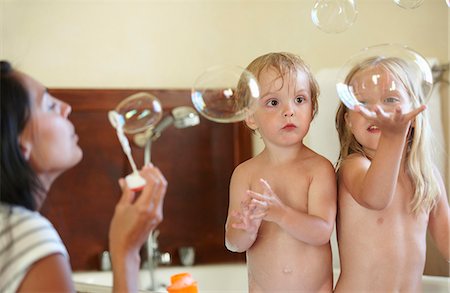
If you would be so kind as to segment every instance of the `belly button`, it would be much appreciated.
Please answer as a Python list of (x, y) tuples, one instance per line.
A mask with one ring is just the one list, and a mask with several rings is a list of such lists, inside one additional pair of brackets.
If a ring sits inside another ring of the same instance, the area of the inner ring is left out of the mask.
[(291, 274), (293, 271), (291, 268), (287, 267), (286, 266), (283, 270), (283, 273), (286, 274)]
[(382, 223), (383, 225), (384, 219), (382, 218), (378, 218), (377, 220), (377, 224), (381, 225)]

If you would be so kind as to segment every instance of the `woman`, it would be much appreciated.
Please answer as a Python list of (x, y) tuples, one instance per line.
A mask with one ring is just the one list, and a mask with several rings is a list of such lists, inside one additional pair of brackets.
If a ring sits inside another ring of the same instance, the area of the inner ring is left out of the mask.
[[(66, 170), (76, 165), (82, 158), (82, 151), (77, 143), (78, 139), (73, 124), (67, 119), (71, 111), (71, 106), (50, 95), (42, 84), (22, 72), (13, 69), (7, 61), (0, 61), (1, 115), (1, 172), (0, 221), (0, 292), (74, 292), (69, 260), (66, 249), (53, 226), (38, 212), (46, 198), (47, 193), (55, 179)], [(139, 251), (149, 234), (161, 222), (163, 201), (167, 186), (165, 178), (157, 168), (152, 166), (145, 166), (141, 171), (141, 176), (145, 178), (147, 183), (139, 198), (135, 200), (135, 194), (127, 186), (123, 179), (118, 180), (122, 190), (122, 195), (116, 207), (109, 231), (109, 242), (113, 271), (115, 292), (137, 292), (139, 266), (140, 262)]]

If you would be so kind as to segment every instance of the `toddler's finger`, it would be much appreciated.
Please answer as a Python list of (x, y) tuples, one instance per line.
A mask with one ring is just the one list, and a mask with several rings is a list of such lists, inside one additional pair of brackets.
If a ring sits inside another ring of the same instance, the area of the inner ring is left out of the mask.
[(260, 178), (260, 182), (262, 183), (264, 189), (267, 193), (267, 195), (271, 196), (271, 195), (275, 194), (274, 193), (271, 188), (268, 182), (262, 178)]
[(270, 196), (266, 195), (260, 194), (250, 190), (248, 190), (247, 193), (249, 197), (253, 200), (255, 199), (261, 201), (265, 201), (269, 199), (268, 197)]

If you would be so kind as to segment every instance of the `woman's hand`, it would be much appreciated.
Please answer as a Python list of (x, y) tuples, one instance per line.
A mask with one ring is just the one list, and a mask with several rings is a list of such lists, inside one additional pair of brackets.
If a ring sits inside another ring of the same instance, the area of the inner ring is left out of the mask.
[(111, 223), (109, 233), (109, 246), (114, 273), (114, 288), (115, 292), (126, 291), (137, 291), (137, 278), (140, 262), (139, 251), (142, 246), (147, 240), (150, 233), (163, 219), (163, 204), (167, 186), (167, 181), (161, 173), (159, 169), (151, 165), (144, 167), (139, 174), (146, 180), (146, 185), (137, 198), (135, 193), (129, 189), (124, 179), (120, 179), (119, 182), (123, 192), (121, 198), (115, 207), (115, 211)]

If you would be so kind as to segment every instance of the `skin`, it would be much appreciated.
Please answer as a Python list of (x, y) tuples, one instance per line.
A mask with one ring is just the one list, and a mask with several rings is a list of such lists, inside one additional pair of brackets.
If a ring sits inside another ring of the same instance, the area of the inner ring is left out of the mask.
[[(410, 203), (414, 190), (411, 180), (405, 169), (406, 139), (413, 120), (421, 112), (425, 110), (425, 106), (412, 110), (402, 103), (405, 99), (389, 100), (390, 105), (384, 109), (395, 109), (391, 112), (385, 112), (380, 105), (372, 106), (371, 111), (364, 107), (356, 107), (354, 111), (348, 111), (345, 116), (347, 125), (372, 161), (360, 154), (353, 154), (344, 160), (339, 171), (338, 180), (338, 209), (337, 230), (341, 267), (341, 274), (334, 292), (422, 292), (421, 281), (425, 263), (427, 227), (445, 259), (449, 260), (449, 234), (450, 226), (448, 202), (442, 179), (437, 170), (434, 175), (438, 180), (440, 191), (437, 204), (431, 212), (421, 211), (416, 215), (411, 212)], [(373, 87), (371, 96), (387, 96), (385, 92), (376, 92), (380, 89)], [(367, 94), (371, 93), (370, 87), (366, 86)], [(406, 94), (405, 90), (400, 93)]]
[(262, 71), (260, 78), (262, 96), (253, 115), (246, 120), (247, 125), (261, 134), (266, 147), (260, 154), (238, 166), (233, 173), (230, 184), (230, 202), (226, 228), (226, 245), (229, 250), (239, 252), (247, 251), (247, 261), (250, 292), (332, 292), (332, 260), (329, 240), (333, 228), (336, 211), (336, 190), (334, 170), (330, 162), (305, 146), (302, 141), (308, 131), (312, 116), (312, 106), (307, 75), (300, 71), (296, 75), (285, 75), (284, 85), (276, 71), (270, 68)]
[[(77, 143), (78, 139), (73, 124), (67, 119), (72, 109), (69, 105), (51, 96), (42, 84), (30, 77), (20, 72), (13, 72), (25, 86), (29, 94), (32, 106), (31, 116), (19, 138), (20, 146), (24, 157), (34, 169), (43, 185), (45, 192), (35, 195), (39, 208), (42, 204), (54, 180), (65, 171), (78, 163), (82, 158), (82, 152)], [(162, 207), (167, 185), (165, 178), (155, 166), (147, 165), (139, 173), (148, 182), (137, 199), (135, 193), (128, 188), (124, 180), (120, 178), (119, 183), (122, 189), (122, 195), (115, 209), (109, 232), (109, 241), (114, 277), (114, 292), (137, 292), (139, 264), (140, 264), (139, 250), (146, 240), (149, 234), (162, 220)], [(59, 254), (53, 254), (39, 260), (30, 268), (17, 292), (76, 292), (72, 281), (70, 264), (66, 258)]]

